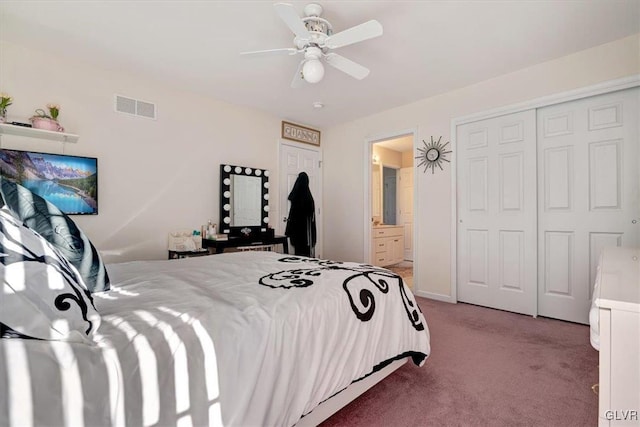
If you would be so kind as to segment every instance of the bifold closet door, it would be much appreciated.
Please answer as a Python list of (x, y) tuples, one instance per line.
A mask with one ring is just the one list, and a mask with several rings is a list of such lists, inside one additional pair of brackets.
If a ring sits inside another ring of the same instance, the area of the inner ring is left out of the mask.
[(536, 315), (537, 263), (536, 198), (536, 113), (532, 110), (461, 125), (457, 127), (457, 277), (457, 299), (461, 301), (531, 315)]
[(546, 107), (538, 110), (538, 262), (539, 266), (538, 315), (588, 324), (588, 313), (600, 250), (606, 246), (639, 246), (640, 239), (639, 161), (638, 138), (640, 89), (636, 88)]

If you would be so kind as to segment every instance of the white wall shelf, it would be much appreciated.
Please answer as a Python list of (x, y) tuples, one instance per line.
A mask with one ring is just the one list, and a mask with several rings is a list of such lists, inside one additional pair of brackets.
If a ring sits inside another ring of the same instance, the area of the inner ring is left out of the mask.
[(37, 138), (55, 141), (75, 143), (78, 141), (79, 137), (78, 135), (68, 133), (53, 131), (32, 128), (2, 123), (0, 123), (0, 137), (3, 135), (14, 135), (26, 137)]

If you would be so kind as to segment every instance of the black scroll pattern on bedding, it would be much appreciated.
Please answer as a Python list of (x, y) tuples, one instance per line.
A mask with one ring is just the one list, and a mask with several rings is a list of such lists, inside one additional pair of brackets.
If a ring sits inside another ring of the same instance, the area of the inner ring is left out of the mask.
[[(88, 306), (85, 298), (95, 307), (91, 293), (87, 290), (79, 287), (76, 276), (67, 260), (63, 256), (56, 257), (45, 254), (40, 255), (22, 242), (14, 238), (10, 233), (6, 232), (4, 225), (0, 223), (0, 231), (7, 242), (13, 243), (15, 247), (19, 248), (21, 252), (15, 251), (6, 246), (0, 248), (0, 261), (5, 267), (15, 263), (24, 263), (25, 269), (29, 268), (29, 264), (47, 264), (55, 268), (61, 276), (73, 291), (73, 293), (60, 293), (54, 300), (54, 304), (57, 309), (61, 311), (66, 311), (70, 309), (71, 305), (67, 300), (75, 302), (80, 309), (82, 317), (88, 326), (85, 331), (88, 336), (93, 328), (93, 322), (88, 319)], [(10, 336), (9, 332), (16, 332), (4, 324), (4, 328), (3, 335)]]
[(407, 292), (403, 284), (401, 277), (386, 269), (380, 268), (365, 264), (346, 264), (342, 262), (309, 258), (293, 257), (280, 258), (278, 262), (289, 263), (301, 263), (314, 266), (310, 268), (298, 268), (290, 270), (285, 270), (267, 275), (260, 278), (259, 283), (270, 288), (282, 288), (287, 289), (311, 286), (323, 273), (336, 272), (344, 272), (344, 278), (342, 286), (348, 297), (351, 308), (358, 319), (362, 321), (369, 321), (375, 312), (376, 304), (374, 289), (378, 290), (380, 294), (387, 294), (390, 289), (390, 282), (397, 284), (406, 313), (413, 327), (419, 331), (424, 330), (424, 325), (420, 319), (418, 305)]

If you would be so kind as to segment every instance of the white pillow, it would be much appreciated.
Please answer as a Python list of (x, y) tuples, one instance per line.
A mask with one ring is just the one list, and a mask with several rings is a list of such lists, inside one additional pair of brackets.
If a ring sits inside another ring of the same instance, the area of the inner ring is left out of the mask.
[(79, 342), (92, 342), (91, 336), (100, 325), (100, 317), (94, 306), (91, 295), (78, 272), (48, 241), (3, 210), (0, 211), (0, 322), (15, 331), (28, 337), (49, 340), (57, 340)]

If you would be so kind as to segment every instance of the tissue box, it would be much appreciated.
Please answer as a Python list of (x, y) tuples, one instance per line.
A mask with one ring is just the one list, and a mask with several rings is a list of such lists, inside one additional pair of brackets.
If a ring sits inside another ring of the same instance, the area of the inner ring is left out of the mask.
[(177, 232), (169, 233), (168, 240), (168, 250), (173, 251), (194, 251), (202, 249), (202, 237), (198, 235), (192, 235), (192, 233), (188, 231), (181, 231)]

